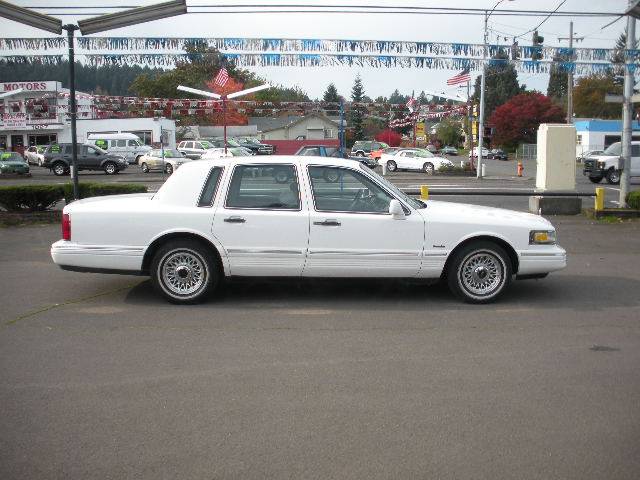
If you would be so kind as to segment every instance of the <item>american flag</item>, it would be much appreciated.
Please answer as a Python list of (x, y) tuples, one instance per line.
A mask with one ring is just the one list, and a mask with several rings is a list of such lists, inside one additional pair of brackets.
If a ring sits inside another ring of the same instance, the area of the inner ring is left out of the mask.
[(229, 79), (229, 75), (226, 69), (227, 68), (222, 68), (218, 73), (215, 78), (214, 80), (214, 84), (215, 86), (224, 87)]
[(469, 82), (471, 77), (468, 69), (463, 70), (463, 71), (447, 80), (447, 85), (456, 85)]

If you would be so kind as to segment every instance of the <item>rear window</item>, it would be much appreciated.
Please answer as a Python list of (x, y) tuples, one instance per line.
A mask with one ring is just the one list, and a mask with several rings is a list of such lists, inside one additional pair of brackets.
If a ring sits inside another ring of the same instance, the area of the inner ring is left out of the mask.
[(211, 207), (216, 193), (223, 168), (221, 167), (215, 167), (211, 169), (211, 170), (203, 187), (203, 189), (198, 202), (198, 207)]

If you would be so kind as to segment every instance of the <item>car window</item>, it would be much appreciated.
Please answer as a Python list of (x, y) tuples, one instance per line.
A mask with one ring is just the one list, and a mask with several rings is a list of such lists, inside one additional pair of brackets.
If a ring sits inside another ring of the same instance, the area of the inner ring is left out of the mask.
[(226, 208), (233, 208), (280, 209), (300, 210), (300, 199), (298, 183), (295, 166), (283, 164), (266, 164), (264, 165), (239, 165), (235, 167), (226, 200)]
[(631, 156), (634, 157), (640, 157), (640, 145), (634, 145), (636, 144), (632, 145), (632, 151)]
[(320, 148), (316, 147), (308, 147), (310, 148), (306, 148), (303, 152), (302, 155), (307, 156), (320, 156)]
[(616, 142), (605, 149), (604, 154), (607, 155), (616, 156), (621, 155), (621, 144), (620, 142)]
[(93, 155), (98, 155), (102, 152), (100, 150), (91, 146), (89, 146), (88, 145), (86, 154)]
[(309, 173), (311, 181), (314, 204), (317, 211), (328, 211), (358, 213), (388, 213), (390, 201), (394, 198), (369, 178), (357, 171), (337, 167), (321, 166), (309, 166)]
[(128, 146), (132, 147), (136, 147), (140, 146), (139, 142), (135, 140), (128, 140)]
[(211, 169), (211, 170), (204, 185), (199, 199), (198, 206), (201, 207), (208, 207), (212, 206), (214, 197), (218, 187), (219, 182), (223, 168), (221, 167), (215, 167)]
[(64, 150), (64, 154), (67, 155), (71, 155), (72, 153), (72, 146), (70, 145), (65, 145)]
[(94, 142), (95, 145), (105, 150), (109, 149), (108, 148), (108, 141), (103, 139), (96, 139)]

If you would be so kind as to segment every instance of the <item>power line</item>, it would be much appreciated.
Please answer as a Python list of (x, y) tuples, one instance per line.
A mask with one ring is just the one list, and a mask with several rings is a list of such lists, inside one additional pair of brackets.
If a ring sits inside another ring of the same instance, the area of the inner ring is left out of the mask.
[(531, 33), (535, 31), (543, 24), (554, 14), (565, 4), (567, 0), (562, 0), (558, 6), (550, 13), (535, 27), (524, 33), (517, 36), (516, 38), (519, 38), (529, 33)]

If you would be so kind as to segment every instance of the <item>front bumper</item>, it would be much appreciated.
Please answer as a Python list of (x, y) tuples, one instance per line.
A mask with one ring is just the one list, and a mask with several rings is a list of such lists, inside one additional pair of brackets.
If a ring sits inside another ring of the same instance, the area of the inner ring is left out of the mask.
[(550, 245), (539, 248), (519, 251), (518, 256), (519, 266), (517, 274), (520, 276), (540, 274), (544, 274), (563, 269), (567, 266), (567, 258), (566, 251), (561, 247), (557, 245)]

